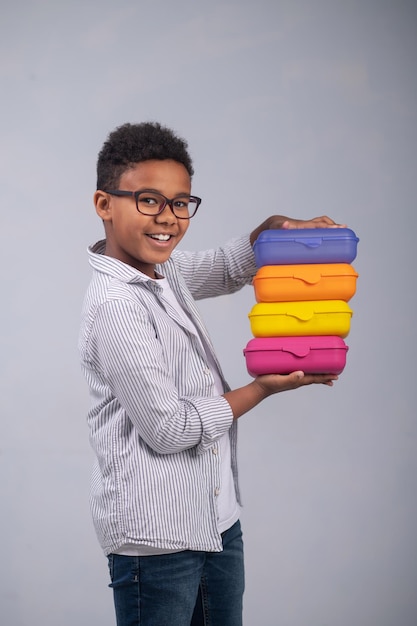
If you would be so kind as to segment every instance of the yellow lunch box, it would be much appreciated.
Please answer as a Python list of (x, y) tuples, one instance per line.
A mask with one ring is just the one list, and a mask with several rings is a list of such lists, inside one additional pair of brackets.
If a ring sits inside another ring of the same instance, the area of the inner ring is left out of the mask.
[(255, 304), (248, 315), (252, 332), (255, 337), (320, 335), (331, 335), (338, 336), (343, 338), (347, 336), (350, 330), (350, 323), (353, 312), (347, 303), (342, 300), (319, 300), (311, 301), (260, 303)]

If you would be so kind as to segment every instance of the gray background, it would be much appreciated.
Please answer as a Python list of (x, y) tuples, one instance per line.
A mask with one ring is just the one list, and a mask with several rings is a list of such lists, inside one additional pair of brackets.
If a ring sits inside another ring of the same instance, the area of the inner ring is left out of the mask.
[[(96, 155), (109, 131), (125, 121), (160, 120), (188, 139), (196, 170), (192, 189), (205, 200), (182, 245), (189, 248), (214, 247), (229, 237), (249, 231), (273, 212), (303, 218), (326, 214), (354, 229), (360, 239), (355, 267), (360, 275), (354, 299), (347, 368), (334, 388), (308, 388), (272, 397), (240, 420), (240, 467), (245, 508), (242, 517), (246, 549), (245, 626), (415, 626), (417, 619), (416, 385), (415, 380), (416, 324), (415, 270), (416, 208), (416, 125), (417, 2), (403, 0), (179, 1), (18, 1), (2, 4), (0, 28), (1, 128), (1, 399), (0, 482), (2, 561), (0, 580), (0, 619), (3, 626), (114, 625), (105, 561), (94, 535), (88, 505), (91, 456), (85, 419), (88, 403), (87, 391), (80, 373), (76, 348), (81, 301), (90, 276), (85, 247), (103, 235), (92, 205)], [(241, 351), (251, 337), (247, 315), (255, 300), (250, 287), (236, 295), (200, 304), (228, 378), (234, 388), (249, 381)]]

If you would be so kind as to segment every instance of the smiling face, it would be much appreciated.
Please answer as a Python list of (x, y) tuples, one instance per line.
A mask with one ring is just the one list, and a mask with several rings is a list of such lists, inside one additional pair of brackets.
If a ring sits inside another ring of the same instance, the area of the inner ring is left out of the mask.
[[(150, 277), (155, 279), (155, 265), (165, 262), (186, 233), (190, 220), (176, 218), (168, 204), (159, 215), (147, 216), (137, 211), (134, 197), (119, 197), (113, 196), (99, 189), (93, 197), (97, 213), (104, 222), (106, 235), (106, 245), (105, 254), (127, 263)], [(191, 191), (191, 178), (184, 165), (174, 160), (150, 160), (137, 163), (133, 168), (124, 172), (120, 178), (118, 190), (135, 191), (143, 189), (159, 192), (168, 198), (172, 198), (182, 195), (189, 195)]]

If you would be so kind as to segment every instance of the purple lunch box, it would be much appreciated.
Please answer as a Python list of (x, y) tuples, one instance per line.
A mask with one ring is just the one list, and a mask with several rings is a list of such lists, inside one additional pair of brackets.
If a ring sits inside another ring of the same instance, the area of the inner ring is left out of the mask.
[(243, 351), (248, 373), (254, 377), (265, 374), (288, 374), (294, 371), (300, 370), (307, 374), (340, 374), (345, 367), (348, 348), (343, 339), (337, 336), (322, 336), (272, 337), (263, 337), (251, 339)]
[(359, 239), (351, 229), (345, 228), (318, 228), (316, 229), (273, 229), (262, 231), (254, 243), (253, 247), (255, 256), (256, 264), (258, 268), (265, 265), (274, 265), (336, 263), (345, 263), (350, 264), (356, 258)]

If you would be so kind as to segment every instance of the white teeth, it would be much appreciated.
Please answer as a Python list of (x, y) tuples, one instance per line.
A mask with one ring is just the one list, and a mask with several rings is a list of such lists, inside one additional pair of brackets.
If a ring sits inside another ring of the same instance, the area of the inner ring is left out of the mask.
[(154, 235), (150, 235), (150, 237), (156, 239), (160, 241), (167, 241), (170, 239), (170, 235), (160, 234), (156, 234)]

